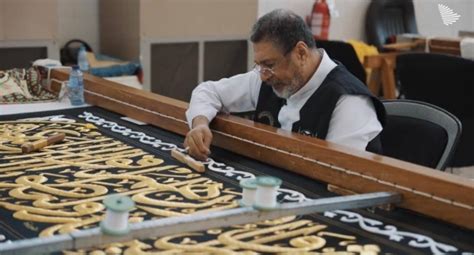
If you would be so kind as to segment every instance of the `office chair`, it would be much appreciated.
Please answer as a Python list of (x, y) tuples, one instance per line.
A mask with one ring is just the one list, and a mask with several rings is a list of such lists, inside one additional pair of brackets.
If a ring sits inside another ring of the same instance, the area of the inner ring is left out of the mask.
[(383, 51), (383, 45), (387, 43), (390, 37), (405, 33), (411, 33), (416, 34), (418, 33), (415, 16), (414, 8), (412, 0), (372, 0), (367, 11), (365, 24), (366, 28), (366, 33), (369, 44), (374, 45), (381, 51)]
[(438, 106), (448, 111), (456, 116), (461, 122), (463, 126), (463, 132), (460, 138), (460, 141), (450, 166), (457, 167), (474, 165), (474, 61), (450, 55), (419, 53), (413, 53), (399, 55), (396, 60), (396, 74), (402, 96), (407, 99), (422, 101)]
[(386, 109), (387, 115), (386, 124), (381, 134), (381, 139), (384, 155), (410, 162), (444, 171), (456, 147), (461, 131), (462, 124), (454, 115), (439, 107), (424, 102), (408, 100), (383, 100), (382, 102)]
[(364, 68), (362, 64), (359, 60), (355, 51), (352, 45), (348, 43), (342, 41), (322, 40), (315, 40), (317, 48), (323, 48), (328, 54), (331, 58), (336, 60), (342, 63), (348, 70), (350, 72), (366, 85), (366, 73)]

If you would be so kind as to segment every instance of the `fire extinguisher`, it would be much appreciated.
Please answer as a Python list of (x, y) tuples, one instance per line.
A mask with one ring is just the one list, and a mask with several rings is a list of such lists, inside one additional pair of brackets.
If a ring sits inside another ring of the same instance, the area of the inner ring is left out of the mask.
[(325, 0), (316, 0), (313, 6), (312, 12), (310, 18), (310, 25), (313, 35), (315, 39), (323, 40), (327, 40), (328, 38), (330, 22), (330, 13), (328, 5)]

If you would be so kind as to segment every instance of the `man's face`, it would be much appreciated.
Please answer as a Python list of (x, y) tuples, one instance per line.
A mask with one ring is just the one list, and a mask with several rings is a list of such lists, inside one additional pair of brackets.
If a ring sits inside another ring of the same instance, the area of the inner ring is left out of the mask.
[(254, 60), (257, 65), (260, 66), (260, 73), (261, 79), (269, 85), (271, 85), (276, 95), (282, 98), (287, 98), (295, 93), (304, 85), (303, 82), (302, 71), (298, 66), (292, 50), (285, 55), (283, 51), (270, 42), (262, 41), (253, 45), (254, 51)]

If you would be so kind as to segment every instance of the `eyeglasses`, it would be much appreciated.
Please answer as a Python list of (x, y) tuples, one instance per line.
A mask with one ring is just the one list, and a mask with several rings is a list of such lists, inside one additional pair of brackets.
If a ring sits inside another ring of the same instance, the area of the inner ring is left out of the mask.
[(276, 62), (271, 67), (259, 65), (260, 64), (255, 64), (253, 70), (256, 72), (260, 73), (261, 75), (270, 76), (275, 75), (275, 70), (286, 58), (287, 53), (286, 55), (285, 53), (284, 57)]
[(283, 54), (284, 58), (280, 59), (272, 66), (271, 67), (259, 65), (260, 64), (255, 64), (253, 68), (253, 71), (257, 72), (262, 75), (269, 76), (275, 75), (275, 70), (287, 57), (288, 53), (292, 51), (293, 47), (292, 49), (288, 51)]
[(253, 70), (253, 71), (257, 72), (262, 75), (269, 76), (271, 76), (275, 74), (274, 70), (275, 66), (271, 67), (262, 67), (261, 65), (255, 64)]

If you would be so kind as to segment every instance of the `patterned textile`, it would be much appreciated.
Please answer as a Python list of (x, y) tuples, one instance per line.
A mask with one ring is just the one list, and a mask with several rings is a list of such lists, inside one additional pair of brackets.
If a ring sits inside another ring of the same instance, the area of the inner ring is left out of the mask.
[(4, 71), (0, 71), (0, 104), (19, 103), (24, 103), (53, 101), (58, 99), (59, 91), (51, 91), (46, 89), (45, 86), (47, 71), (44, 67), (35, 66), (27, 69), (12, 69)]
[[(0, 123), (0, 235), (4, 236), (4, 241), (36, 237), (45, 237), (98, 226), (106, 213), (102, 201), (107, 194), (117, 193), (129, 195), (135, 202), (136, 206), (130, 213), (129, 222), (139, 222), (150, 219), (237, 208), (241, 190), (238, 185), (239, 179), (265, 175), (279, 176), (284, 182), (278, 192), (278, 201), (283, 202), (298, 202), (321, 197), (333, 196), (323, 184), (278, 168), (263, 164), (218, 148), (212, 148), (211, 158), (205, 163), (207, 170), (203, 175), (195, 172), (170, 157), (170, 151), (184, 141), (182, 137), (152, 126), (140, 126), (121, 120), (119, 115), (95, 107), (3, 117)], [(312, 251), (316, 254), (418, 254), (422, 253), (437, 254), (446, 253), (457, 254), (474, 249), (473, 244), (469, 242), (471, 232), (402, 210), (384, 212), (377, 209), (373, 212), (362, 210), (339, 210), (304, 216), (291, 216), (280, 219), (208, 230), (111, 244), (86, 250), (64, 251), (65, 254), (254, 254), (268, 253), (305, 254)], [(46, 147), (34, 153), (22, 154), (19, 149), (22, 143), (43, 138), (60, 131), (67, 135), (63, 142)]]

